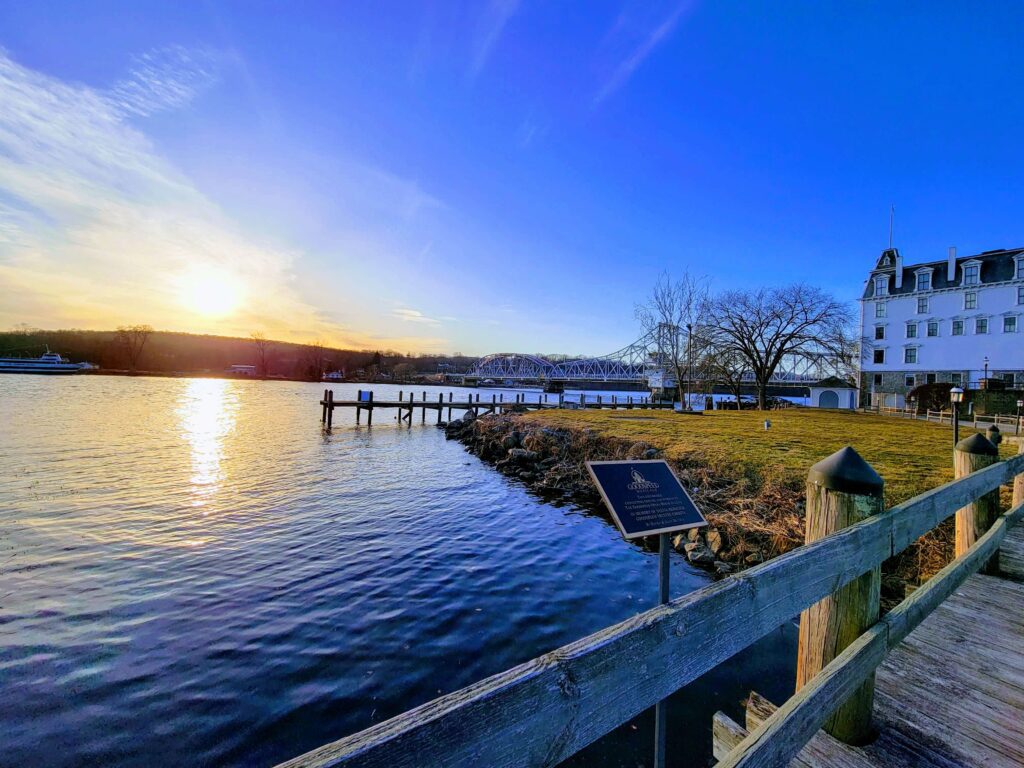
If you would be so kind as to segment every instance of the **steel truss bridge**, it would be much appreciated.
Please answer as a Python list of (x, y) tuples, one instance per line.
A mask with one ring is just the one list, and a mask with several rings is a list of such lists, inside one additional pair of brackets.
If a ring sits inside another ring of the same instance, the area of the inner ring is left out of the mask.
[[(670, 333), (680, 334), (679, 330), (663, 324), (622, 349), (601, 357), (560, 360), (552, 360), (536, 355), (517, 353), (497, 353), (484, 356), (464, 378), (478, 381), (493, 380), (498, 383), (509, 381), (516, 382), (611, 382), (649, 384), (663, 382), (674, 385), (670, 363), (671, 357), (665, 350), (672, 349)], [(834, 371), (835, 366), (825, 359), (809, 360), (802, 357), (785, 361), (778, 368), (769, 383), (773, 385), (806, 385), (821, 380)], [(755, 384), (754, 372), (748, 371), (741, 376), (745, 383)], [(693, 381), (702, 381), (707, 377), (695, 372)]]

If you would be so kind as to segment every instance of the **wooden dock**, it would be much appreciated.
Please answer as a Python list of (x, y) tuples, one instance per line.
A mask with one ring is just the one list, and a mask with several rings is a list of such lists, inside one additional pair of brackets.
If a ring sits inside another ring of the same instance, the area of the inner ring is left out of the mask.
[[(877, 670), (872, 724), (878, 736), (863, 748), (848, 745), (819, 730), (789, 765), (802, 767), (833, 766), (848, 768), (965, 768), (971, 766), (1006, 768), (1024, 766), (1024, 524), (1010, 530), (1000, 549), (999, 575), (973, 574), (887, 657)], [(743, 727), (719, 712), (713, 724), (715, 758), (723, 759), (777, 710), (775, 706), (754, 692), (746, 703), (746, 717)]]
[[(288, 767), (357, 766), (361, 768), (409, 768), (425, 766), (493, 766), (499, 768), (554, 766), (638, 715), (799, 614), (801, 618), (796, 693), (777, 707), (752, 692), (742, 727), (719, 712), (713, 723), (713, 748), (718, 768), (797, 766), (890, 767), (1022, 766), (1024, 755), (1024, 527), (1017, 526), (1024, 517), (1024, 452), (1003, 462), (988, 439), (974, 434), (955, 447), (957, 479), (887, 510), (882, 508), (883, 480), (849, 447), (810, 468), (807, 489), (807, 541), (802, 547), (645, 612), (551, 652), (289, 761)], [(948, 518), (956, 516), (956, 558), (887, 614), (879, 616), (880, 566)], [(1008, 512), (999, 509), (999, 489), (1012, 484), (1013, 501)], [(637, 755), (638, 764), (650, 765), (649, 755)]]
[(385, 401), (375, 399), (373, 391), (358, 391), (356, 400), (335, 400), (333, 390), (326, 389), (320, 402), (322, 409), (322, 421), (329, 429), (333, 424), (333, 412), (335, 408), (350, 408), (355, 410), (356, 424), (360, 424), (362, 413), (366, 413), (368, 426), (372, 424), (374, 409), (397, 409), (399, 423), (411, 424), (415, 411), (420, 410), (421, 423), (425, 423), (428, 411), (436, 411), (436, 424), (443, 423), (442, 413), (447, 409), (447, 420), (451, 420), (453, 411), (472, 411), (474, 415), (512, 411), (555, 409), (648, 409), (671, 410), (675, 403), (652, 401), (648, 396), (584, 395), (573, 396), (562, 393), (553, 398), (543, 393), (537, 393), (534, 401), (524, 393), (516, 394), (514, 398), (505, 399), (504, 394), (492, 394), (489, 400), (471, 392), (463, 400), (454, 398), (454, 393), (437, 393), (436, 399), (423, 390), (418, 401), (415, 392), (400, 391), (398, 400)]

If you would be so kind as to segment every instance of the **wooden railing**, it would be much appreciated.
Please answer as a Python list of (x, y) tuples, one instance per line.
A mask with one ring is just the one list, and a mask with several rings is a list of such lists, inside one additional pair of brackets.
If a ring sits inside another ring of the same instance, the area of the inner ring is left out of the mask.
[[(980, 538), (963, 537), (970, 546), (951, 564), (882, 619), (874, 622), (723, 760), (719, 766), (783, 766), (851, 695), (863, 689), (884, 657), (967, 577), (990, 559), (1010, 527), (1024, 515), (1024, 454), (999, 462), (986, 450), (985, 460), (995, 463), (901, 504), (864, 519), (771, 560), (638, 615), (575, 642), (290, 761), (286, 766), (359, 766), (389, 768), (420, 766), (553, 766), (649, 708), (805, 610), (839, 594), (846, 585), (876, 571), (880, 565), (956, 512), (959, 527), (983, 517), (980, 501), (1015, 479), (1013, 510), (1001, 515)], [(820, 489), (830, 486), (812, 471), (808, 485), (829, 509), (845, 508)], [(854, 497), (849, 508), (867, 509)]]
[[(1014, 434), (1020, 434), (1022, 430), (1022, 418), (1009, 415), (960, 415), (960, 426), (972, 427), (979, 430), (994, 425)], [(936, 410), (925, 410), (924, 415), (925, 420), (943, 424), (952, 424), (953, 417), (952, 411)]]

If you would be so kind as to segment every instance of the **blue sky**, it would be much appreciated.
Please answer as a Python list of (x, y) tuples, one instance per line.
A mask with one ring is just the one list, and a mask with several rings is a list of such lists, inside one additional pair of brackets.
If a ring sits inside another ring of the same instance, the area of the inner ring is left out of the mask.
[(441, 2), (232, 3), (0, 3), (0, 292), (0, 325), (103, 327), (135, 322), (183, 330), (324, 339), (337, 344), (480, 353), (503, 350), (601, 354), (625, 345), (638, 335), (632, 312), (662, 270), (705, 274), (718, 289), (807, 280), (853, 300), (887, 236), (889, 204), (896, 205), (896, 242), (908, 260), (940, 259), (951, 244), (963, 253), (1020, 245), (1024, 190), (1022, 6), (1014, 4), (873, 3)]

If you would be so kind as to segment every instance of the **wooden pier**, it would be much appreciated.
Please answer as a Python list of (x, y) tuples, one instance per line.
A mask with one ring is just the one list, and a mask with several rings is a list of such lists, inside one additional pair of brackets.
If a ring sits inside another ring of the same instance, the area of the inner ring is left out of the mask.
[[(808, 477), (806, 545), (684, 596), (288, 762), (289, 768), (332, 766), (407, 768), (426, 766), (553, 766), (640, 714), (797, 615), (801, 622), (796, 693), (777, 707), (752, 691), (742, 727), (719, 712), (713, 724), (713, 748), (719, 768), (797, 766), (897, 767), (1021, 766), (1024, 758), (1024, 529), (1017, 525), (1024, 516), (1024, 452), (1003, 462), (987, 439), (977, 434), (956, 445), (957, 480), (888, 509), (882, 509), (882, 478), (849, 447), (812, 467)], [(886, 615), (879, 616), (880, 565), (950, 517), (956, 519), (956, 558)], [(1011, 509), (999, 510), (999, 489), (1012, 483)], [(649, 764), (648, 755), (637, 755), (638, 763)]]
[(530, 399), (526, 393), (516, 394), (514, 398), (505, 399), (504, 394), (492, 394), (489, 400), (473, 393), (467, 394), (465, 400), (455, 398), (453, 392), (437, 393), (436, 399), (423, 390), (418, 401), (415, 392), (400, 391), (398, 400), (384, 401), (375, 399), (372, 391), (358, 391), (356, 400), (335, 400), (333, 390), (325, 389), (322, 401), (322, 421), (329, 429), (333, 424), (333, 412), (335, 408), (355, 408), (356, 423), (360, 424), (363, 411), (367, 416), (367, 426), (372, 425), (374, 409), (398, 409), (398, 422), (412, 424), (414, 412), (420, 410), (421, 423), (425, 423), (428, 411), (437, 411), (436, 424), (443, 423), (442, 413), (447, 409), (447, 420), (451, 420), (453, 411), (472, 411), (474, 415), (512, 411), (570, 408), (575, 409), (651, 409), (672, 410), (674, 403), (653, 401), (647, 396), (574, 396), (560, 393), (556, 396), (536, 392), (536, 399)]

